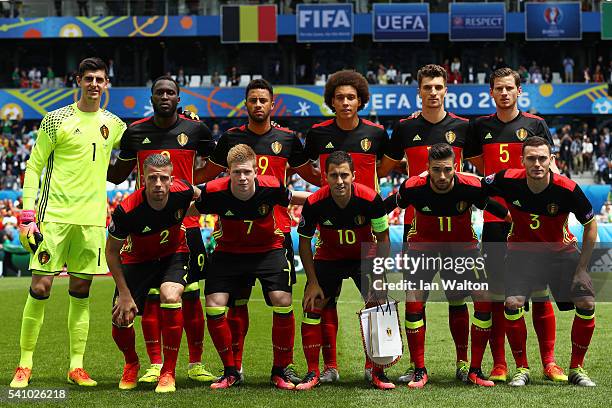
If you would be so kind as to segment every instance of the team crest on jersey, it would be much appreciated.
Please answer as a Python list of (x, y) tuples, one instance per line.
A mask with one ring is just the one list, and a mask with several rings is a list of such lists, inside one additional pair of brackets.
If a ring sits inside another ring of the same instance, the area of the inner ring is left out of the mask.
[(184, 214), (184, 209), (179, 209), (175, 212), (174, 216), (177, 221), (181, 220), (183, 218)]
[(456, 206), (456, 210), (457, 209), (459, 213), (463, 213), (468, 207), (468, 203), (465, 201), (459, 201)]
[(107, 126), (103, 124), (100, 128), (100, 130), (101, 134), (104, 139), (107, 139), (109, 135), (109, 130)]
[(365, 224), (366, 220), (365, 216), (361, 215), (357, 215), (354, 219), (354, 221), (357, 226), (362, 226)]
[(453, 131), (449, 131), (445, 133), (445, 138), (448, 143), (451, 144), (456, 140), (456, 135)]
[(188, 135), (184, 134), (186, 133), (181, 133), (176, 137), (177, 141), (180, 146), (184, 146), (188, 143), (189, 139)]
[(50, 259), (50, 254), (46, 251), (41, 251), (38, 256), (38, 260), (41, 265), (44, 265), (48, 263)]
[(272, 143), (271, 146), (272, 151), (276, 154), (278, 154), (280, 153), (282, 149), (282, 145), (280, 142), (276, 141)]
[(554, 216), (558, 213), (559, 209), (559, 208), (558, 204), (555, 203), (551, 203), (547, 205), (547, 209), (548, 213), (552, 216)]
[(111, 221), (108, 227), (108, 230), (111, 234), (115, 232), (116, 228), (114, 223), (111, 219)]
[(261, 204), (258, 209), (258, 213), (263, 216), (267, 215), (270, 211), (270, 205), (266, 204)]
[(485, 177), (484, 181), (488, 184), (492, 184), (495, 178), (495, 174), (491, 174), (491, 175)]
[(521, 128), (517, 130), (516, 133), (517, 138), (521, 141), (523, 141), (527, 138), (528, 134), (527, 130), (523, 128)]
[(367, 138), (363, 139), (362, 139), (360, 143), (361, 147), (362, 148), (364, 152), (366, 152), (371, 148), (372, 144), (372, 142)]
[(386, 333), (388, 337), (392, 337), (392, 329), (389, 327), (386, 328)]

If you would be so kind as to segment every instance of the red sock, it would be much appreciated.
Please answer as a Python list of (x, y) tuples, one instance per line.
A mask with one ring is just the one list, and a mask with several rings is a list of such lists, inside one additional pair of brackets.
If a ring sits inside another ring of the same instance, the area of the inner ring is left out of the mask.
[(137, 363), (138, 359), (135, 343), (135, 331), (133, 326), (127, 327), (118, 327), (113, 324), (112, 327), (112, 336), (114, 340), (120, 351), (124, 354), (125, 362), (126, 364)]
[(163, 344), (163, 355), (164, 359), (161, 371), (162, 374), (168, 372), (172, 373), (174, 376), (178, 354), (182, 337), (183, 327), (183, 316), (181, 307), (175, 308), (164, 307), (162, 303), (161, 308), (161, 325)]
[(276, 311), (273, 312), (272, 337), (273, 353), (273, 366), (278, 367), (286, 367), (293, 363), (293, 353), (295, 334), (295, 318), (292, 310), (280, 312)]
[(470, 326), (469, 314), (467, 306), (465, 303), (462, 305), (449, 305), (448, 323), (455, 344), (457, 361), (468, 361), (468, 352), (467, 354)]
[(159, 298), (146, 298), (142, 319), (142, 329), (147, 353), (151, 364), (162, 364), (161, 347), (161, 330), (159, 320), (160, 322), (160, 302)]
[(199, 291), (196, 291), (198, 295), (197, 297), (183, 299), (183, 306), (182, 306), (184, 322), (184, 328), (186, 335), (189, 352), (189, 363), (197, 363), (201, 362), (203, 350), (203, 343), (205, 324), (203, 309), (199, 296)]
[(505, 328), (509, 344), (516, 363), (517, 368), (522, 367), (526, 368), (529, 367), (527, 357), (526, 343), (527, 337), (527, 333), (523, 310), (521, 307), (519, 310), (515, 311), (506, 310), (506, 317)]
[(483, 356), (490, 338), (492, 322), (491, 313), (491, 304), (488, 302), (474, 302), (474, 316), (471, 327), (471, 357), (470, 368), (481, 368)]
[(504, 302), (492, 302), (492, 324), (490, 336), (490, 344), (493, 361), (493, 366), (500, 365), (507, 366), (505, 355), (505, 343), (506, 337), (505, 328), (506, 320), (504, 314)]
[(320, 375), (319, 364), (319, 358), (322, 340), (322, 332), (320, 310), (312, 310), (304, 313), (304, 320), (308, 319), (308, 323), (302, 321), (301, 328), (302, 344), (304, 353), (308, 368), (308, 372), (313, 371)]
[(208, 325), (208, 330), (214, 345), (223, 363), (224, 367), (234, 367), (234, 358), (232, 350), (232, 335), (225, 314), (215, 316), (207, 315)]
[(325, 367), (336, 368), (338, 367), (337, 360), (337, 343), (338, 321), (338, 317), (336, 305), (328, 306), (322, 309), (321, 318), (322, 342), (322, 354)]
[[(570, 368), (582, 367), (584, 363), (584, 358), (587, 351), (594, 331), (595, 325), (594, 310), (589, 311), (585, 310), (577, 309), (573, 322), (571, 334), (572, 346), (572, 350)], [(586, 319), (580, 316), (588, 317)]]
[(245, 338), (247, 334), (249, 326), (249, 321), (248, 304), (234, 306), (229, 308), (227, 314), (227, 320), (231, 333), (234, 364), (237, 370), (240, 370), (242, 366), (242, 358), (244, 347)]
[(534, 301), (532, 303), (532, 315), (534, 328), (537, 335), (542, 363), (544, 367), (548, 364), (555, 362), (555, 355), (554, 350), (556, 338), (556, 320), (551, 301), (547, 300), (542, 302)]
[(421, 368), (425, 367), (424, 359), (425, 339), (426, 327), (423, 318), (423, 302), (407, 302), (406, 305), (406, 317), (405, 315), (407, 341), (410, 353), (411, 361), (414, 362), (416, 368)]

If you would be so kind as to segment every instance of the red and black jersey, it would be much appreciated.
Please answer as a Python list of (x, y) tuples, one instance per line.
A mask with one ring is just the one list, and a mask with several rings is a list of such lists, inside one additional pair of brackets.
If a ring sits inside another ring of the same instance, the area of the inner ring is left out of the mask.
[[(155, 125), (153, 116), (139, 120), (131, 124), (125, 131), (121, 140), (121, 151), (119, 155), (119, 160), (137, 160), (137, 186), (144, 186), (144, 179), (143, 162), (150, 154), (163, 154), (169, 157), (173, 165), (173, 176), (178, 179), (185, 179), (192, 184), (196, 156), (208, 157), (214, 148), (211, 132), (203, 122), (192, 120), (180, 115), (176, 123), (168, 128), (160, 128)], [(198, 217), (187, 217), (185, 221), (186, 228), (199, 227)]]
[[(568, 225), (569, 212), (574, 213), (579, 222), (585, 225), (594, 219), (593, 207), (579, 186), (573, 181), (566, 177), (550, 172), (550, 182), (546, 189), (539, 193), (533, 193), (527, 186), (526, 169), (509, 169), (487, 176), (482, 184), (489, 195), (497, 195), (503, 197), (507, 203), (513, 220), (512, 228), (508, 237), (508, 248), (513, 249), (513, 243), (529, 243), (541, 242), (558, 244), (553, 246), (553, 250), (564, 251), (574, 251), (576, 239), (570, 231)], [(526, 249), (524, 244), (519, 249)]]
[[(484, 164), (484, 174), (488, 175), (510, 168), (522, 168), (521, 158), (523, 142), (529, 137), (536, 136), (543, 137), (553, 146), (551, 134), (544, 119), (535, 115), (520, 111), (516, 118), (508, 122), (503, 122), (494, 114), (477, 118), (471, 123), (472, 143), (466, 147), (464, 154), (466, 158), (482, 156)], [(484, 222), (497, 221), (502, 221), (485, 211), (484, 216)], [(497, 200), (504, 204), (503, 200)]]
[[(446, 116), (440, 121), (436, 123), (429, 122), (421, 115), (414, 119), (408, 118), (400, 120), (394, 128), (388, 148), (385, 155), (394, 160), (399, 161), (405, 156), (407, 160), (409, 176), (417, 176), (427, 170), (428, 156), (428, 151), (431, 146), (438, 143), (447, 143), (451, 145), (455, 154), (455, 162), (457, 166), (457, 171), (461, 171), (463, 159), (463, 150), (469, 141), (469, 120), (447, 112)], [(404, 224), (411, 224), (414, 214), (414, 209), (410, 207), (405, 211)]]
[(279, 181), (276, 177), (263, 175), (255, 178), (256, 190), (254, 196), (244, 202), (233, 195), (230, 188), (230, 177), (223, 177), (206, 183), (201, 195), (194, 205), (201, 213), (212, 214), (218, 214), (219, 218), (213, 236), (217, 244), (215, 251), (234, 253), (261, 253), (283, 248), (284, 234), (279, 225), (274, 207), (278, 206), (287, 207), (291, 199), (291, 193)]
[(318, 227), (319, 234), (315, 247), (314, 260), (357, 260), (362, 258), (362, 243), (374, 242), (373, 229), (373, 222), (383, 225), (387, 217), (382, 199), (374, 190), (358, 183), (353, 183), (352, 193), (348, 205), (344, 208), (340, 208), (332, 198), (329, 185), (323, 187), (309, 197), (304, 205), (298, 230), (298, 234), (311, 239)]
[(181, 224), (193, 198), (194, 190), (191, 184), (184, 180), (175, 180), (170, 188), (168, 201), (163, 210), (155, 210), (147, 202), (144, 188), (140, 188), (131, 194), (118, 205), (114, 211), (108, 230), (110, 235), (125, 242), (121, 250), (121, 258), (123, 264), (141, 263), (162, 258), (175, 253), (188, 253), (189, 249), (186, 242), (185, 229)]
[(338, 127), (334, 118), (314, 125), (306, 134), (305, 149), (307, 157), (314, 161), (319, 160), (321, 171), (321, 186), (327, 184), (325, 170), (325, 162), (329, 154), (335, 151), (341, 150), (349, 153), (353, 161), (355, 172), (355, 181), (372, 189), (378, 191), (378, 177), (376, 171), (376, 162), (381, 159), (387, 147), (388, 141), (388, 136), (383, 126), (360, 117), (358, 127), (348, 131)]
[[(282, 185), (286, 186), (286, 171), (287, 165), (292, 168), (300, 167), (310, 162), (306, 156), (301, 142), (295, 133), (291, 129), (272, 127), (266, 134), (259, 135), (249, 130), (247, 124), (239, 127), (232, 128), (222, 134), (210, 158), (211, 161), (220, 166), (227, 168), (227, 154), (232, 147), (239, 144), (245, 144), (251, 147), (257, 155), (258, 175), (268, 175), (276, 177)], [(284, 233), (290, 232), (291, 221), (287, 209), (283, 207), (275, 208), (279, 226)]]
[(415, 215), (407, 239), (411, 248), (418, 247), (418, 243), (446, 242), (451, 243), (468, 243), (470, 248), (475, 248), (478, 242), (477, 237), (472, 228), (471, 212), (472, 204), (478, 208), (483, 209), (488, 205), (489, 199), (478, 178), (455, 173), (453, 188), (446, 193), (437, 193), (431, 188), (429, 176), (413, 176), (406, 180), (401, 186), (396, 196), (397, 204), (400, 208), (415, 207)]

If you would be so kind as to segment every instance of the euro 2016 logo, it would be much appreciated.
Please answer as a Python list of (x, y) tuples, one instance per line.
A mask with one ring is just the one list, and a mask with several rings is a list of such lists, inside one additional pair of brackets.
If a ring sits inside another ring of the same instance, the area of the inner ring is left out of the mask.
[(561, 11), (558, 7), (547, 7), (544, 12), (544, 18), (546, 22), (550, 25), (557, 25), (562, 21), (563, 15)]

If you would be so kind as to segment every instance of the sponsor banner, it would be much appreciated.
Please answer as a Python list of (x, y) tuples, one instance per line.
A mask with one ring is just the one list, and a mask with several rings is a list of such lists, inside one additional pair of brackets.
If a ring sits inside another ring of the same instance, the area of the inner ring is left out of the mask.
[(582, 24), (581, 19), (582, 15), (580, 2), (555, 2), (537, 3), (529, 2), (525, 4), (525, 14), (526, 40), (582, 40)]
[(373, 27), (372, 32), (374, 41), (385, 42), (383, 41), (394, 42), (429, 41), (430, 34), (429, 11), (429, 4), (373, 4)]
[(449, 18), (449, 39), (452, 41), (504, 41), (506, 36), (506, 14), (505, 3), (450, 3)]
[[(607, 84), (530, 84), (522, 86), (523, 92), (518, 101), (520, 109), (543, 115), (578, 114), (595, 114), (608, 115), (612, 113), (612, 99), (607, 94)], [(46, 113), (77, 101), (80, 90), (72, 88), (54, 89), (0, 89), (0, 118), (7, 118), (41, 119)], [(181, 106), (206, 118), (220, 118), (247, 117), (244, 105), (244, 88), (235, 87), (223, 88), (181, 88)], [(324, 103), (322, 86), (276, 86), (275, 91), (275, 108), (272, 115), (277, 118), (289, 116), (314, 117), (324, 117), (333, 115)], [(397, 86), (370, 86), (370, 103), (360, 112), (364, 116), (376, 114), (380, 116), (406, 116), (422, 107), (415, 86)], [(487, 85), (450, 85), (445, 101), (447, 110), (460, 115), (484, 115), (494, 111), (495, 107)], [(128, 88), (112, 87), (103, 95), (102, 106), (123, 118), (130, 119), (152, 115), (153, 111), (150, 102), (150, 88)]]
[(352, 42), (354, 33), (353, 4), (298, 4), (296, 14), (296, 41), (301, 43), (306, 42)]

